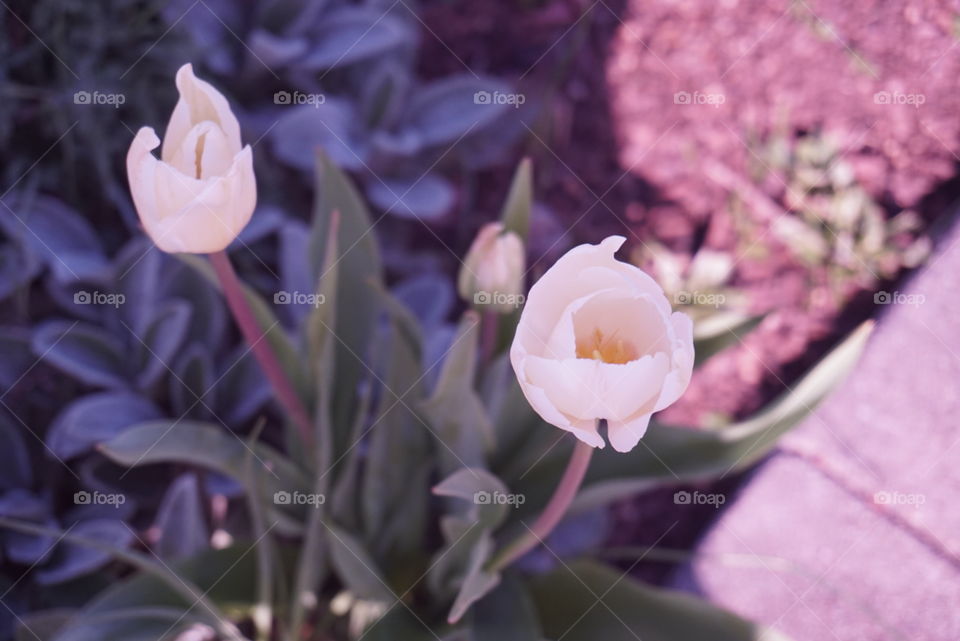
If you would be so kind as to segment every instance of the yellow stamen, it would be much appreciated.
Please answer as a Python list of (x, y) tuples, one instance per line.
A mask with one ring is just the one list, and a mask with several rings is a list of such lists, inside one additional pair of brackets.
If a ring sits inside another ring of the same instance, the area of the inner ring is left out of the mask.
[(599, 329), (595, 329), (590, 340), (586, 341), (585, 344), (578, 344), (576, 352), (578, 358), (591, 359), (613, 364), (623, 364), (635, 360), (638, 356), (633, 345), (626, 343), (621, 339), (614, 340), (616, 333), (605, 339), (603, 332)]

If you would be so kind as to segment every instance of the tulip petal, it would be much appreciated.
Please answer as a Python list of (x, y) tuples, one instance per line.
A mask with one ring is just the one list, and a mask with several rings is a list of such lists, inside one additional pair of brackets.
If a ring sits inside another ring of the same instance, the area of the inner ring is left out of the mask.
[(173, 166), (157, 159), (150, 152), (160, 144), (152, 128), (141, 128), (132, 144), (127, 158), (128, 174), (133, 200), (146, 232), (160, 249), (168, 252), (211, 253), (225, 249), (249, 220), (256, 203), (256, 191), (251, 148), (246, 146), (233, 160), (228, 172), (222, 176), (200, 180), (184, 174)]
[(559, 428), (572, 433), (580, 440), (594, 447), (604, 448), (605, 444), (597, 430), (595, 421), (573, 419), (565, 415), (557, 409), (547, 397), (545, 391), (534, 385), (523, 385), (522, 390), (530, 405), (544, 421)]
[(595, 411), (596, 418), (604, 418), (610, 421), (623, 420), (642, 411), (651, 412), (670, 371), (670, 359), (665, 353), (658, 353), (624, 364), (613, 364), (601, 363), (596, 372), (592, 391), (595, 398), (600, 399)]
[(693, 329), (692, 321), (687, 315), (680, 312), (674, 312), (670, 319), (674, 333), (674, 346), (672, 360), (672, 368), (665, 378), (662, 391), (654, 407), (654, 411), (660, 411), (678, 400), (688, 386), (692, 377), (694, 358), (694, 353), (692, 333)]
[(651, 416), (651, 414), (647, 413), (638, 416), (627, 421), (620, 422), (614, 421), (608, 421), (608, 438), (612, 447), (617, 451), (622, 453), (631, 451), (639, 442), (647, 430)]
[(156, 244), (164, 251), (200, 253), (212, 253), (225, 249), (249, 221), (256, 204), (256, 192), (251, 150), (248, 145), (235, 158), (226, 175), (200, 180), (189, 178), (165, 163), (160, 163), (158, 171), (158, 196), (167, 187), (166, 199), (161, 200), (166, 211), (172, 212), (160, 218), (153, 232), (148, 231)]
[(604, 289), (625, 289), (637, 295), (646, 296), (666, 317), (672, 311), (662, 290), (652, 278), (636, 267), (616, 260), (613, 256), (625, 240), (623, 236), (611, 236), (597, 245), (586, 244), (573, 248), (557, 261), (530, 289), (518, 329), (517, 337), (526, 347), (529, 352), (544, 355), (536, 346), (543, 346), (553, 332), (566, 307), (578, 299), (595, 294)]
[(176, 83), (180, 96), (172, 114), (165, 133), (161, 155), (162, 160), (169, 163), (182, 145), (193, 127), (205, 121), (214, 123), (223, 132), (230, 157), (234, 156), (241, 151), (241, 142), (239, 122), (233, 113), (225, 97), (211, 85), (195, 76), (191, 64), (187, 63), (178, 70), (176, 77)]

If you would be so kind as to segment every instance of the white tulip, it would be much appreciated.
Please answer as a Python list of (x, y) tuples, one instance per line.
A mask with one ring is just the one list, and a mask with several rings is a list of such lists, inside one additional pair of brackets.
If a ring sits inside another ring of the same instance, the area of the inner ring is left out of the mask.
[(208, 83), (195, 77), (191, 65), (186, 63), (175, 76), (180, 96), (169, 121), (159, 160), (151, 153), (161, 142), (152, 128), (142, 127), (134, 138), (127, 156), (127, 172), (134, 204), (146, 232), (160, 249), (167, 252), (212, 253), (225, 249), (248, 223), (256, 204), (256, 187), (250, 146), (241, 147), (239, 124), (224, 96)]
[(570, 432), (592, 447), (604, 447), (604, 442), (597, 430), (597, 419), (607, 419), (609, 441), (616, 451), (625, 452), (635, 447), (647, 429), (651, 415), (678, 400), (690, 382), (694, 357), (691, 320), (684, 314), (672, 311), (661, 287), (638, 267), (615, 260), (614, 255), (626, 239), (612, 235), (597, 245), (581, 245), (567, 252), (531, 287), (509, 356), (527, 401), (545, 421)]

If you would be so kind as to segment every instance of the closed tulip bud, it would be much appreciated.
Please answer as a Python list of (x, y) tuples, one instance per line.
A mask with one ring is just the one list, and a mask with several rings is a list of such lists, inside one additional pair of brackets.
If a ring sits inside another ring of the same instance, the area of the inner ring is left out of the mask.
[(507, 313), (519, 307), (523, 300), (523, 281), (525, 262), (523, 242), (516, 233), (505, 230), (503, 224), (495, 222), (482, 226), (468, 252), (459, 275), (458, 289), (461, 296), (481, 310)]
[(167, 252), (212, 253), (225, 249), (248, 223), (256, 205), (256, 187), (250, 146), (241, 147), (239, 124), (225, 97), (208, 83), (195, 77), (191, 65), (186, 63), (176, 74), (176, 84), (180, 95), (165, 132), (160, 160), (151, 153), (161, 142), (152, 128), (144, 127), (137, 132), (127, 155), (127, 172), (133, 201), (145, 231), (160, 249)]

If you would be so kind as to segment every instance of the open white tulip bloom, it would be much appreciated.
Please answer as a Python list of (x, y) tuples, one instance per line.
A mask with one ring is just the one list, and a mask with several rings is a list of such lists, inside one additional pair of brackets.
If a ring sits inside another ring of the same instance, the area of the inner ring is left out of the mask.
[(647, 429), (651, 415), (675, 402), (689, 386), (694, 358), (691, 320), (684, 313), (673, 313), (661, 287), (638, 267), (615, 260), (614, 255), (626, 238), (612, 235), (597, 245), (582, 244), (566, 253), (531, 287), (509, 355), (521, 387), (529, 403), (545, 421), (570, 432), (592, 447), (604, 447), (604, 442), (597, 429), (597, 419), (607, 419), (609, 441), (616, 451), (626, 452), (635, 447)]
[(169, 121), (159, 160), (151, 153), (161, 142), (152, 128), (144, 127), (139, 130), (127, 154), (127, 172), (134, 204), (146, 232), (160, 249), (167, 252), (212, 253), (225, 249), (248, 223), (256, 204), (256, 187), (250, 146), (241, 148), (239, 124), (225, 97), (208, 83), (195, 77), (190, 64), (184, 64), (175, 77), (180, 96)]

